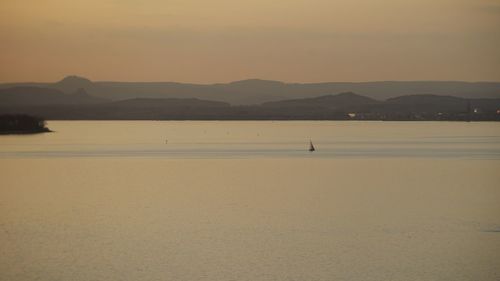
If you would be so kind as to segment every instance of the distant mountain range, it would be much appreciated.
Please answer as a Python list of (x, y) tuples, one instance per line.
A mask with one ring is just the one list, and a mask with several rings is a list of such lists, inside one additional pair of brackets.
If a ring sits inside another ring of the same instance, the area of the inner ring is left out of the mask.
[(18, 87), (0, 89), (0, 106), (38, 105), (76, 105), (95, 104), (107, 102), (108, 100), (89, 95), (84, 88), (76, 89), (73, 94), (66, 94), (59, 90), (51, 88), (43, 88), (31, 86), (20, 86)]
[(500, 121), (500, 98), (484, 98), (468, 99), (451, 96), (425, 95), (410, 95), (391, 98), (383, 101), (349, 92), (332, 95), (332, 94), (315, 97), (283, 100), (263, 103), (259, 105), (231, 105), (226, 102), (205, 100), (194, 98), (135, 98), (120, 100), (114, 100), (91, 96), (83, 89), (79, 89), (71, 94), (64, 94), (62, 90), (23, 86), (4, 89), (0, 89), (0, 114), (22, 113), (41, 116), (47, 119), (68, 119), (109, 120), (113, 119), (138, 120), (297, 120), (460, 120), (464, 121), (477, 120), (483, 120)]
[[(500, 98), (500, 82), (476, 82), (430, 81), (402, 82), (352, 82), (302, 83), (285, 83), (281, 82), (255, 79), (239, 81), (223, 84), (190, 84), (170, 82), (94, 82), (82, 77), (69, 76), (58, 82), (52, 83), (12, 83), (0, 84), (0, 89), (33, 87), (57, 90), (66, 94), (73, 94), (82, 89), (97, 102), (96, 98), (115, 101), (120, 100), (139, 98), (153, 98), (157, 99), (174, 98), (192, 98), (224, 102), (234, 105), (254, 105), (283, 100), (294, 99), (310, 98), (347, 92), (354, 92), (360, 95), (380, 101), (401, 96), (414, 95), (442, 95), (466, 98)], [(90, 99), (83, 98), (82, 103), (90, 102)]]

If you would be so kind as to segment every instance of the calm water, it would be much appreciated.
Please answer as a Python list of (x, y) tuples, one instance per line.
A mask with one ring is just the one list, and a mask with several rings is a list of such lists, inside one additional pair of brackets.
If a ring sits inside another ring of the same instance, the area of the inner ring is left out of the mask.
[[(49, 122), (55, 133), (27, 136), (0, 136), (0, 280), (331, 280), (500, 280), (500, 123), (394, 122), (123, 122), (73, 122)], [(311, 154), (307, 150), (310, 138), (318, 150)]]

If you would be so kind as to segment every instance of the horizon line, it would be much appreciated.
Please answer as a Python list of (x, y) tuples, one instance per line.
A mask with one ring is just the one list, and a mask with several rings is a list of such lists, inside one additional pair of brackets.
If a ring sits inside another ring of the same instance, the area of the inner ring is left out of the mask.
[(0, 84), (56, 84), (68, 78), (75, 78), (88, 80), (92, 83), (172, 83), (181, 84), (204, 85), (208, 85), (229, 84), (250, 81), (254, 81), (275, 82), (285, 84), (316, 84), (339, 83), (355, 84), (368, 83), (389, 83), (412, 82), (425, 82), (429, 83), (438, 82), (465, 83), (500, 83), (500, 80), (496, 81), (488, 80), (430, 80), (426, 79), (420, 80), (375, 80), (353, 81), (334, 81), (308, 82), (296, 82), (258, 78), (249, 78), (236, 80), (232, 80), (225, 82), (204, 82), (206, 83), (198, 82), (181, 82), (169, 80), (159, 81), (160, 80), (154, 81), (151, 80), (147, 81), (140, 81), (134, 80), (130, 81), (110, 80), (93, 80), (81, 75), (65, 75), (62, 79), (54, 81), (20, 81), (10, 82), (0, 81)]

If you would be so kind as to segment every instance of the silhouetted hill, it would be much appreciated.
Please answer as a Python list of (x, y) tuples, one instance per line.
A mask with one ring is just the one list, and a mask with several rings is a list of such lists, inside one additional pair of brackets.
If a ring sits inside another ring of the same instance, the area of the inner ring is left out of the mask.
[(228, 103), (195, 99), (149, 99), (141, 98), (120, 101), (99, 103), (92, 104), (88, 103), (58, 104), (20, 104), (8, 106), (0, 106), (0, 114), (5, 114), (22, 113), (43, 116), (49, 119), (90, 120), (118, 120), (122, 119), (127, 120), (165, 120), (216, 119), (220, 116), (228, 116), (231, 108)]
[(43, 105), (66, 104), (95, 104), (105, 102), (107, 101), (105, 99), (93, 97), (87, 94), (85, 90), (81, 89), (77, 90), (74, 94), (66, 94), (59, 90), (46, 88), (32, 87), (13, 87), (15, 88), (0, 89), (0, 106), (6, 107), (4, 106), (35, 105)]
[(15, 88), (0, 89), (0, 105), (4, 106), (17, 105), (29, 104), (34, 105), (43, 105), (56, 103), (61, 99), (65, 98), (65, 94), (59, 90), (43, 88), (33, 87), (13, 87)]
[(171, 108), (188, 107), (211, 108), (222, 108), (231, 106), (228, 103), (213, 101), (202, 100), (193, 98), (187, 99), (179, 99), (175, 98), (165, 99), (156, 99), (140, 98), (135, 99), (131, 99), (109, 103), (108, 106), (123, 107), (146, 108)]
[[(266, 103), (262, 105), (240, 106), (232, 106), (225, 102), (210, 101), (191, 98), (187, 99), (158, 99), (140, 98), (92, 104), (80, 102), (61, 104), (63, 103), (23, 103), (17, 104), (13, 103), (9, 106), (0, 106), (0, 113), (23, 113), (41, 116), (51, 119), (96, 119), (104, 120), (108, 119), (149, 120), (464, 120), (495, 120), (500, 121), (500, 99), (466, 99), (448, 96), (420, 95), (406, 96), (394, 98), (384, 101), (379, 101), (352, 93), (343, 93), (336, 95), (328, 95), (312, 98), (287, 100)], [(49, 93), (39, 95), (54, 98), (57, 102), (66, 95), (56, 90), (43, 89)], [(87, 94), (82, 89), (71, 96), (87, 98)]]
[(415, 104), (413, 105), (422, 104), (428, 104), (445, 103), (445, 104), (461, 102), (466, 99), (450, 96), (428, 95), (409, 95), (407, 96), (403, 96), (387, 99), (387, 103), (404, 104)]
[(363, 106), (372, 105), (380, 103), (381, 102), (367, 97), (355, 94), (351, 92), (347, 92), (334, 95), (328, 95), (312, 98), (296, 99), (272, 102), (262, 104), (262, 106), (269, 107), (279, 108), (290, 107), (301, 107), (299, 108), (308, 107), (322, 108), (335, 109), (341, 109), (345, 110), (348, 108), (358, 108)]
[(234, 81), (227, 84), (213, 84), (216, 85), (223, 85), (241, 87), (248, 87), (266, 89), (270, 89), (287, 85), (283, 82), (270, 80), (258, 79), (246, 79), (244, 80)]
[(425, 95), (413, 95), (409, 96), (404, 96), (388, 99), (381, 107), (382, 111), (396, 113), (394, 112), (417, 113), (464, 113), (475, 110), (494, 113), (500, 108), (500, 99), (467, 99), (449, 96)]
[(403, 96), (389, 99), (385, 102), (386, 110), (404, 112), (468, 112), (468, 100), (461, 98), (449, 96), (425, 95), (411, 95), (409, 96)]
[(277, 81), (254, 79), (238, 81), (229, 83), (207, 84), (190, 84), (170, 82), (93, 82), (84, 78), (71, 76), (55, 83), (32, 83), (0, 84), (0, 88), (20, 86), (33, 86), (59, 89), (68, 94), (73, 93), (76, 89), (83, 88), (91, 95), (113, 100), (120, 100), (136, 98), (194, 98), (226, 102), (236, 105), (249, 105), (289, 99), (296, 99), (309, 98), (345, 92), (353, 92), (373, 99), (382, 100), (407, 95), (444, 95), (468, 98), (500, 98), (500, 83), (494, 82), (479, 82), (475, 83), (465, 82), (432, 81), (400, 82), (339, 82), (317, 83), (285, 83)]
[(380, 102), (370, 98), (348, 92), (335, 95), (328, 95), (312, 98), (286, 100), (266, 103), (262, 104), (259, 109), (260, 112), (266, 112), (266, 115), (270, 116), (281, 117), (278, 119), (284, 119), (288, 118), (293, 119), (347, 119), (347, 113), (356, 112), (366, 112), (370, 106), (380, 103)]
[(95, 87), (93, 83), (88, 79), (82, 77), (74, 76), (68, 76), (63, 79), (62, 80), (51, 85), (51, 87), (62, 91), (66, 93), (71, 93), (75, 92), (80, 89), (84, 89), (86, 91), (93, 92)]

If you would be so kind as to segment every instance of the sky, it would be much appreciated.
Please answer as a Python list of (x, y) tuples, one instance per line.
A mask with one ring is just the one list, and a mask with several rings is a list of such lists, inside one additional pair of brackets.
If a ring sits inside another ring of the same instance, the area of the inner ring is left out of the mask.
[(500, 81), (500, 0), (230, 0), (0, 0), (0, 82), (18, 82), (27, 81), (50, 82), (59, 80), (68, 75), (80, 75), (95, 81), (170, 81), (200, 83), (214, 83), (256, 78), (294, 82), (418, 80)]

